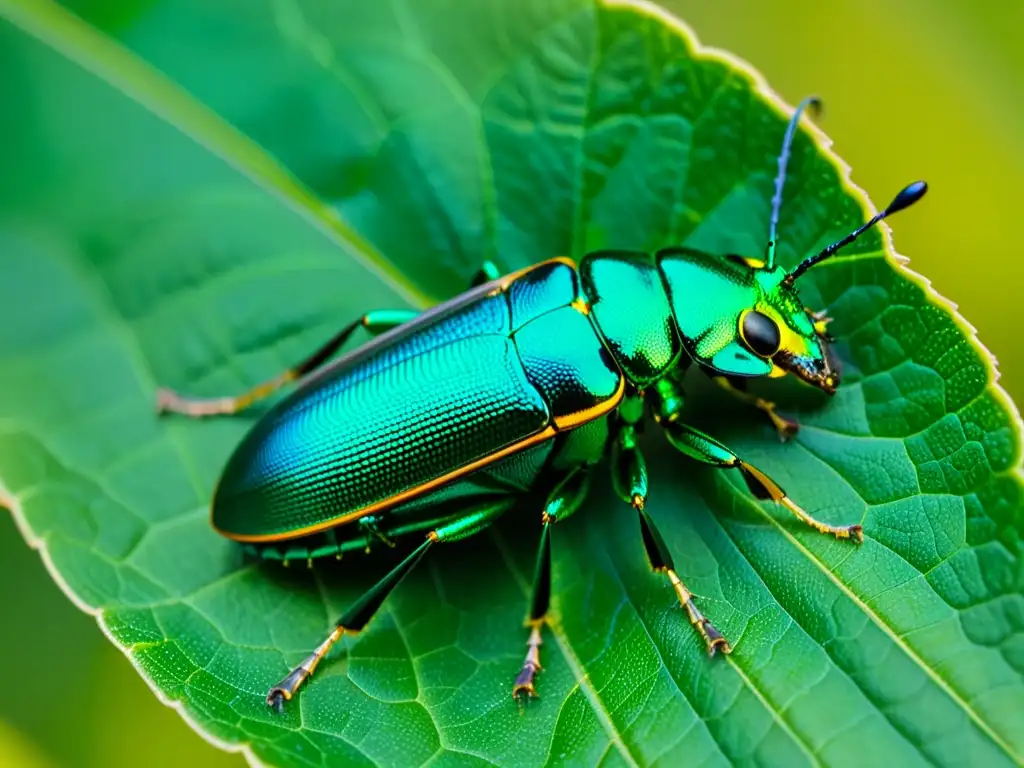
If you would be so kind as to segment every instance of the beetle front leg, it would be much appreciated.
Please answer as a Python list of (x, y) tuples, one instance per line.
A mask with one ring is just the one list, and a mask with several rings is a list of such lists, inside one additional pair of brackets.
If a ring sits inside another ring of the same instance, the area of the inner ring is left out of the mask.
[(859, 544), (863, 542), (862, 525), (834, 526), (821, 522), (806, 512), (789, 498), (781, 487), (761, 471), (743, 460), (732, 451), (700, 430), (682, 423), (678, 420), (680, 409), (675, 403), (682, 403), (674, 386), (666, 382), (658, 393), (655, 408), (655, 418), (663, 428), (670, 443), (687, 456), (710, 465), (723, 468), (734, 468), (740, 471), (752, 493), (759, 499), (771, 499), (789, 510), (800, 520), (821, 533), (834, 536), (839, 539), (850, 539)]
[(618, 494), (637, 511), (644, 547), (652, 570), (667, 577), (687, 615), (690, 622), (702, 637), (709, 655), (713, 656), (715, 652), (730, 653), (732, 649), (725, 637), (696, 606), (693, 593), (687, 589), (677, 574), (671, 553), (646, 509), (647, 485), (646, 465), (638, 446), (634, 427), (628, 424), (623, 426), (612, 449), (613, 484)]
[(556, 521), (565, 519), (577, 510), (586, 497), (589, 487), (589, 469), (584, 466), (578, 468), (565, 477), (549, 495), (542, 514), (542, 530), (533, 580), (530, 610), (526, 625), (530, 630), (527, 644), (528, 650), (521, 669), (514, 682), (512, 696), (518, 701), (521, 695), (537, 697), (534, 682), (536, 675), (542, 668), (540, 662), (541, 631), (545, 622), (550, 603), (551, 581), (551, 561), (550, 528)]
[(196, 418), (217, 415), (233, 414), (272, 394), (285, 385), (296, 380), (318, 368), (337, 352), (358, 328), (363, 327), (373, 336), (392, 329), (414, 318), (419, 313), (413, 310), (403, 309), (399, 310), (377, 310), (367, 313), (357, 320), (347, 325), (326, 343), (294, 367), (240, 395), (214, 398), (193, 398), (185, 397), (169, 389), (161, 388), (157, 391), (157, 413), (172, 412)]
[(663, 424), (669, 441), (681, 452), (701, 462), (724, 468), (736, 468), (741, 472), (752, 493), (759, 499), (771, 499), (786, 508), (803, 522), (821, 533), (834, 536), (839, 539), (850, 539), (859, 544), (863, 542), (862, 525), (835, 526), (820, 521), (809, 514), (789, 498), (781, 487), (757, 468), (744, 461), (723, 445), (701, 431), (672, 420)]
[(402, 579), (415, 567), (430, 548), (437, 543), (457, 541), (472, 535), (486, 528), (513, 504), (510, 498), (488, 504), (430, 532), (420, 545), (367, 592), (349, 607), (328, 636), (315, 650), (269, 691), (266, 703), (281, 712), (285, 701), (291, 700), (299, 688), (313, 673), (319, 664), (344, 633), (356, 634), (363, 629)]
[(771, 421), (779, 436), (780, 440), (785, 441), (795, 436), (799, 430), (799, 425), (796, 421), (783, 416), (777, 412), (775, 403), (763, 399), (748, 392), (746, 388), (747, 380), (739, 377), (714, 376), (713, 380), (736, 398), (757, 408), (766, 414)]

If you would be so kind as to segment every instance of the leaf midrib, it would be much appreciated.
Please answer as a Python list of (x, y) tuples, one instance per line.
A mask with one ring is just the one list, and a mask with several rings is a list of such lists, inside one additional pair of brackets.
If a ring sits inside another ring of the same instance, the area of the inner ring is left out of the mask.
[(47, 45), (194, 140), (259, 186), (279, 198), (286, 206), (304, 217), (342, 249), (383, 280), (412, 305), (426, 307), (432, 299), (408, 279), (387, 259), (353, 229), (336, 211), (313, 194), (262, 147), (120, 44), (101, 34), (52, 0), (0, 0), (0, 15), (27, 34)]

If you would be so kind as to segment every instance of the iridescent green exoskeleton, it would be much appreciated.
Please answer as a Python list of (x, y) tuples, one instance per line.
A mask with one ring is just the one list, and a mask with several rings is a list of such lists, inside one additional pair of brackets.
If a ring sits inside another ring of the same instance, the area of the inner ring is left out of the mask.
[[(578, 265), (559, 257), (502, 277), (487, 264), (469, 291), (423, 313), (401, 310), (371, 311), (349, 325), (298, 366), (240, 396), (205, 400), (187, 399), (166, 390), (159, 392), (159, 410), (202, 416), (235, 412), (296, 379), (301, 384), (260, 419), (229, 460), (212, 502), (214, 528), (263, 558), (285, 562), (336, 556), (381, 542), (397, 548), (408, 534), (421, 537), (393, 570), (346, 611), (320, 646), (269, 691), (267, 703), (278, 708), (295, 694), (342, 633), (361, 631), (396, 585), (433, 547), (478, 533), (523, 499), (538, 498), (535, 519), (541, 535), (528, 622), (528, 653), (512, 688), (514, 697), (533, 694), (551, 585), (551, 526), (582, 508), (593, 466), (607, 457), (617, 493), (637, 514), (643, 546), (653, 569), (668, 578), (688, 618), (711, 653), (731, 651), (729, 643), (699, 609), (684, 584), (646, 506), (649, 480), (637, 442), (637, 425), (651, 416), (678, 450), (701, 463), (740, 471), (755, 497), (775, 500), (819, 532), (860, 543), (861, 525), (826, 525), (803, 510), (770, 478), (725, 446), (681, 420), (683, 374), (692, 363), (765, 412), (784, 437), (797, 427), (740, 386), (749, 378), (791, 374), (831, 395), (839, 383), (822, 314), (806, 309), (794, 285), (799, 277), (883, 218), (921, 199), (927, 186), (914, 182), (870, 222), (788, 272), (775, 264), (775, 238), (789, 148), (806, 99), (788, 125), (779, 162), (766, 256), (762, 261), (714, 255), (686, 248), (668, 248), (653, 255), (619, 251), (587, 254)], [(377, 338), (334, 362), (327, 361), (360, 326)]]

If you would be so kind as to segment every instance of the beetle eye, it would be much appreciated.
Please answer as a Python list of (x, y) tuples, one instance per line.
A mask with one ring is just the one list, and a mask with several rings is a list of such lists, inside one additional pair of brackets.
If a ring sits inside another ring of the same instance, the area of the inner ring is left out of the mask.
[(778, 325), (768, 316), (756, 310), (746, 310), (740, 318), (740, 334), (743, 341), (750, 350), (761, 357), (768, 358), (774, 355), (779, 349), (781, 342), (781, 335)]

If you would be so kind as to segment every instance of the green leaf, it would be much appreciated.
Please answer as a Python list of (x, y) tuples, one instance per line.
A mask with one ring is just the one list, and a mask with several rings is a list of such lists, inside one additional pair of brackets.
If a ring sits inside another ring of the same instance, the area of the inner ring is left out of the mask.
[[(364, 633), (326, 663), (283, 716), (264, 706), (266, 688), (319, 642), (332, 619), (388, 568), (387, 558), (347, 561), (308, 571), (251, 564), (207, 526), (207, 505), (218, 471), (254, 417), (195, 422), (156, 418), (152, 408), (158, 384), (207, 395), (232, 394), (275, 374), (367, 308), (423, 304), (456, 294), (485, 257), (510, 270), (552, 256), (608, 246), (651, 249), (679, 243), (755, 256), (763, 251), (775, 161), (787, 113), (748, 66), (700, 49), (683, 26), (645, 5), (592, 0), (380, 0), (231, 0), (141, 0), (117, 5), (67, 2), (96, 29), (46, 0), (0, 0), (1, 185), (0, 190), (0, 495), (64, 589), (128, 655), (154, 689), (211, 740), (277, 765), (492, 764), (1011, 764), (1024, 762), (1024, 584), (1019, 417), (996, 384), (992, 361), (952, 309), (898, 262), (886, 238), (876, 232), (805, 278), (808, 304), (829, 307), (845, 366), (845, 385), (827, 405), (790, 381), (769, 388), (804, 425), (798, 440), (781, 445), (759, 415), (695, 387), (693, 418), (776, 478), (800, 504), (829, 522), (864, 522), (864, 546), (826, 540), (748, 494), (736, 478), (694, 467), (650, 434), (651, 512), (679, 563), (680, 575), (736, 650), (709, 661), (664, 580), (648, 573), (633, 515), (599, 482), (585, 508), (553, 533), (554, 626), (548, 631), (539, 699), (520, 713), (508, 693), (525, 649), (524, 619), (537, 519), (509, 519), (488, 533), (432, 552)], [(794, 150), (780, 231), (782, 263), (793, 263), (865, 219), (868, 205), (817, 132), (801, 132)]]

